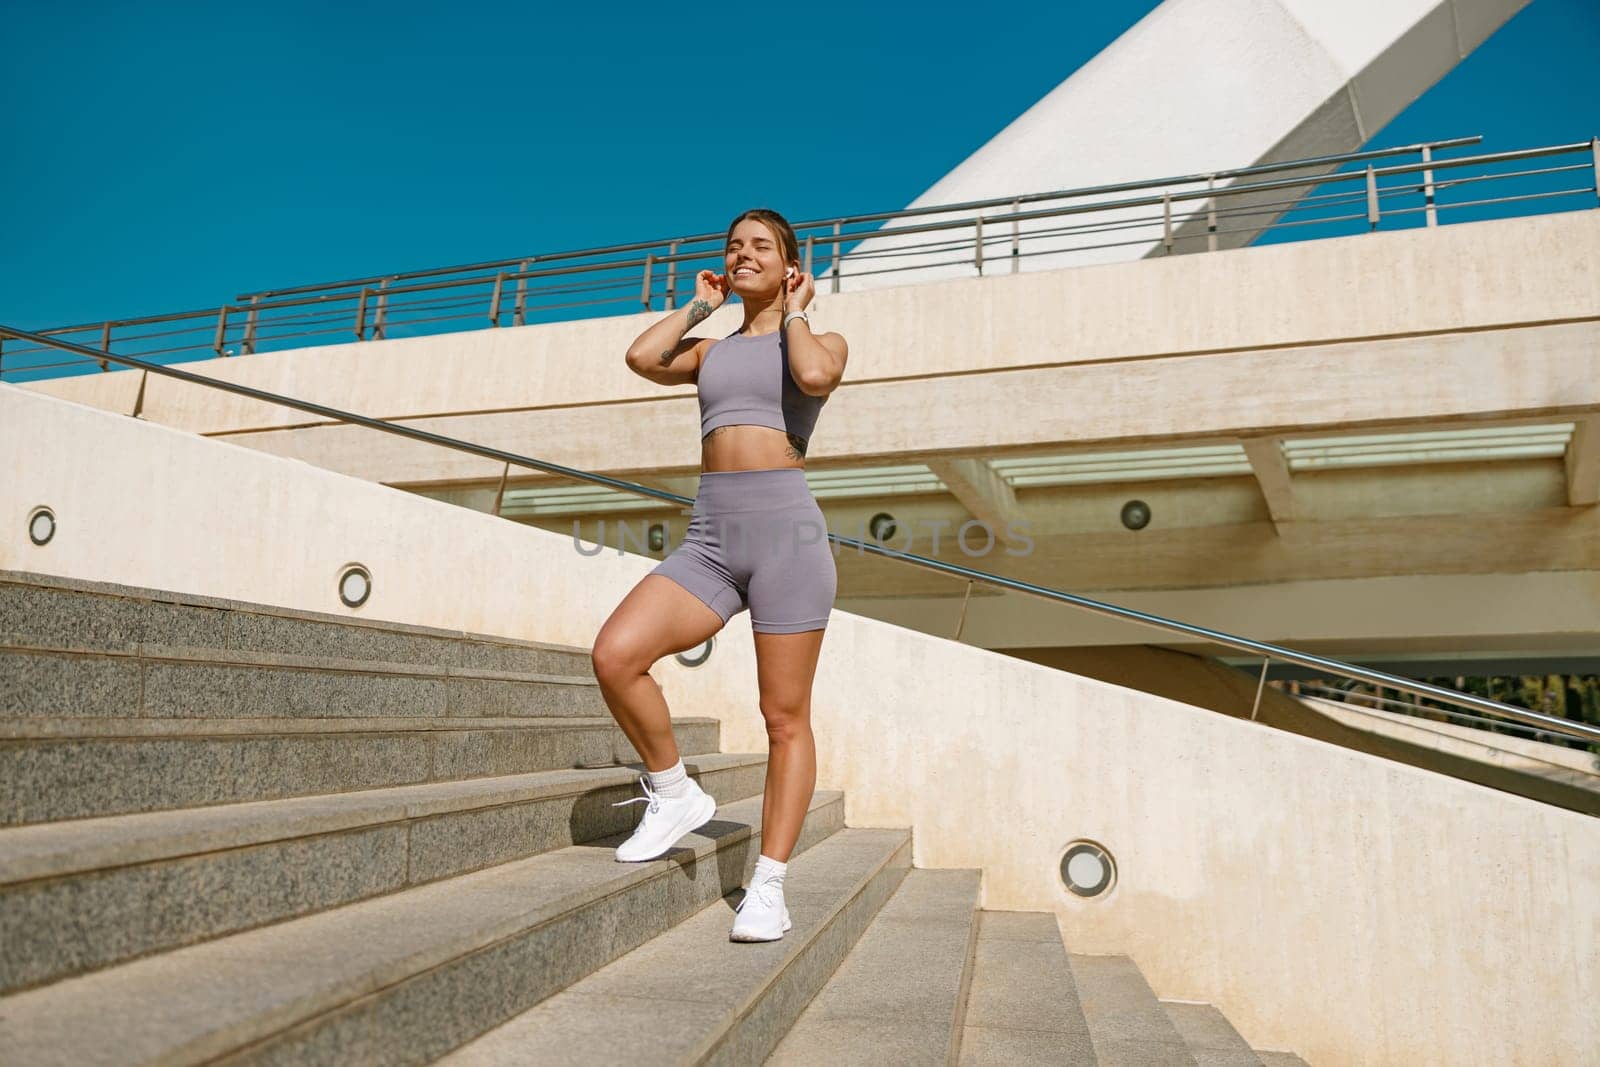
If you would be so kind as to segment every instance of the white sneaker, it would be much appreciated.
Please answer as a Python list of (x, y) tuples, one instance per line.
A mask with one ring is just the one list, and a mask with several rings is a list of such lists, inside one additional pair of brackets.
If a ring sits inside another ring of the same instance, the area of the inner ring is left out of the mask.
[(616, 859), (620, 862), (639, 862), (657, 858), (665, 854), (682, 838), (711, 820), (716, 810), (716, 801), (692, 779), (688, 780), (689, 791), (677, 798), (661, 796), (652, 790), (647, 776), (641, 776), (639, 783), (646, 796), (619, 802), (613, 807), (646, 801), (648, 807), (631, 837), (616, 848)]
[(779, 940), (792, 925), (784, 900), (782, 879), (768, 878), (751, 884), (737, 910), (737, 914), (730, 935), (730, 940), (737, 942), (758, 942)]

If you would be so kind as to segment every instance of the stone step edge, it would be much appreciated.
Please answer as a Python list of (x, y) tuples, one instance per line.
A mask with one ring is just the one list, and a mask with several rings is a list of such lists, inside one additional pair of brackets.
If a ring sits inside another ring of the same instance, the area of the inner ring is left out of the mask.
[(271, 669), (354, 675), (375, 675), (435, 680), (462, 679), (598, 687), (598, 680), (586, 675), (561, 675), (441, 665), (418, 665), (382, 660), (365, 660), (194, 646), (136, 643), (129, 648), (115, 649), (73, 646), (18, 633), (0, 633), (0, 657), (13, 654), (50, 655), (64, 658), (130, 660), (142, 663), (186, 664), (210, 667)]
[[(910, 871), (911, 830), (846, 827), (802, 854), (792, 855), (789, 861), (791, 877), (804, 882), (809, 865), (826, 863), (832, 851), (855, 852), (879, 838), (876, 854), (868, 854), (862, 871), (852, 882), (832, 887), (825, 913), (809, 928), (796, 927), (777, 943), (752, 948), (753, 953), (775, 950), (780, 954), (736, 996), (714, 1006), (716, 1018), (705, 1020), (692, 1048), (673, 1048), (671, 1062), (685, 1064), (726, 1062), (716, 1057), (730, 1039), (737, 1040), (740, 1024), (760, 1010), (767, 996), (794, 968), (807, 962), (807, 955), (886, 870), (899, 866), (903, 876)], [(561, 997), (585, 997), (605, 968), (600, 968), (452, 1050), (437, 1061), (444, 1067), (522, 1062), (548, 1062), (527, 1060), (522, 1035), (541, 1024), (540, 1011)], [(718, 941), (726, 937), (732, 911), (718, 905), (730, 904), (737, 891), (710, 902), (659, 937), (671, 937), (688, 924), (713, 927)], [(815, 991), (792, 1006), (792, 1016), (783, 1023), (785, 1034), (815, 995)], [(629, 954), (624, 952), (606, 966), (624, 966)], [(670, 1012), (675, 1001), (660, 999), (661, 1011)], [(869, 927), (879, 910), (875, 908), (861, 928)], [(683, 932), (698, 941), (700, 930)], [(899, 881), (882, 898), (891, 899)], [(652, 944), (648, 941), (631, 951), (641, 951)], [(523, 1060), (517, 1059), (512, 1049), (522, 1050)], [(823, 978), (818, 990), (831, 978), (831, 972)], [(841, 961), (854, 945), (846, 945)], [(658, 1053), (657, 1061), (669, 1062)]]
[[(715, 821), (736, 823), (736, 828), (716, 839), (690, 834), (667, 857), (639, 864), (608, 863), (606, 875), (540, 899), (521, 892), (494, 894), (494, 888), (536, 879), (542, 869), (556, 867), (576, 851), (592, 852), (621, 840), (623, 835), (565, 848), (129, 962), (0, 999), (10, 1019), (20, 1021), (49, 1014), (49, 1004), (70, 1004), (69, 1015), (118, 1014), (109, 988), (119, 983), (177, 1004), (186, 1004), (185, 980), (215, 987), (220, 974), (269, 971), (276, 941), (289, 944), (288, 928), (325, 946), (355, 939), (349, 952), (331, 951), (331, 958), (357, 962), (358, 974), (339, 977), (301, 970), (309, 982), (300, 989), (282, 989), (275, 1004), (256, 1003), (218, 1029), (170, 1040), (160, 1062), (202, 1062), (271, 1040), (309, 1022), (430, 971), (484, 951), (602, 901), (672, 875), (676, 867), (715, 861), (717, 854), (760, 835), (761, 796), (719, 807)], [(415, 933), (399, 947), (349, 931), (358, 915), (368, 924), (407, 928)], [(843, 793), (817, 790), (807, 808), (806, 822), (830, 808), (843, 809)], [(56, 1050), (63, 1027), (76, 1025), (59, 1017), (43, 1022), (41, 1038)], [(471, 917), (466, 929), (454, 932), (438, 916), (449, 910)], [(21, 1045), (14, 1026), (9, 1046)], [(146, 1034), (164, 1024), (148, 1020)], [(513, 907), (505, 902), (511, 896), (522, 902)]]
[[(161, 811), (105, 816), (0, 828), (0, 886), (86, 873), (447, 814), (576, 795), (635, 782), (642, 769), (617, 767), (548, 771)], [(684, 755), (684, 764), (692, 777), (765, 763), (766, 754)]]
[[(856, 952), (872, 947), (877, 941), (869, 941), (876, 925), (894, 905), (896, 899), (901, 893), (916, 892), (918, 874), (957, 872), (972, 876), (974, 890), (969, 910), (967, 916), (967, 939), (961, 956), (961, 971), (948, 1025), (947, 1046), (947, 1066), (952, 1067), (958, 1063), (963, 1030), (976, 959), (976, 949), (981, 918), (982, 870), (978, 868), (913, 868), (909, 871), (840, 964), (841, 970)], [(785, 1041), (804, 1023), (815, 1002), (814, 997), (796, 1017), (787, 1033), (776, 1044), (768, 1058), (776, 1057), (783, 1049)], [(818, 992), (818, 996), (838, 979), (837, 970)], [(938, 921), (952, 922), (957, 921), (941, 916)], [(887, 931), (879, 931), (886, 937)]]
[[(152, 738), (196, 739), (269, 737), (278, 735), (316, 733), (373, 735), (426, 732), (454, 732), (480, 730), (515, 730), (620, 728), (610, 716), (528, 716), (456, 717), (398, 716), (378, 717), (282, 717), (251, 719), (187, 717), (0, 718), (0, 742), (51, 741), (142, 740)], [(714, 725), (722, 721), (710, 716), (672, 716), (673, 725)]]
[(1198, 1059), (1202, 1053), (1222, 1053), (1240, 1057), (1254, 1052), (1223, 1012), (1210, 1002), (1187, 1000), (1176, 998), (1158, 998), (1161, 1008), (1176, 1028), (1193, 1055)]
[[(908, 828), (902, 831), (903, 837), (865, 872), (849, 890), (836, 899), (826, 918), (812, 930), (810, 936), (786, 953), (780, 963), (755, 990), (748, 991), (739, 1004), (725, 1015), (718, 1032), (703, 1039), (691, 1062), (705, 1063), (736, 1034), (738, 1026), (757, 1011), (768, 994), (795, 967), (799, 965), (807, 949), (819, 941), (840, 919), (848, 906), (862, 896), (874, 880), (887, 868), (897, 865), (900, 857), (905, 857), (904, 871), (909, 873), (912, 848), (912, 833)], [(789, 1019), (790, 1027), (815, 996), (815, 991), (796, 1007), (793, 1017)], [(882, 906), (881, 901), (862, 928), (869, 926)], [(890, 898), (898, 887), (898, 881), (884, 899)], [(848, 954), (852, 943), (840, 958), (841, 962)]]
[(392, 621), (292, 608), (269, 604), (125, 585), (117, 583), (68, 578), (40, 573), (0, 568), (0, 584), (14, 584), (108, 597), (225, 610), (264, 616), (269, 616), (444, 639), (570, 654), (588, 655), (591, 650), (585, 647)]

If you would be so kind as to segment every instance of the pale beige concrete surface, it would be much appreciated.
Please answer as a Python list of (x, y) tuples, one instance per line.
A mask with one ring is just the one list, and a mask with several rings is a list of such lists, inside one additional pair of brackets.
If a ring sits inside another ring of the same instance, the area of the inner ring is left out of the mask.
[[(1161, 997), (1213, 1002), (1256, 1047), (1292, 1048), (1315, 1064), (1572, 1064), (1600, 1043), (1600, 1021), (1589, 1002), (1600, 977), (1600, 822), (1142, 693), (835, 611), (823, 649), (812, 706), (821, 750), (820, 786), (846, 789), (852, 826), (913, 827), (917, 866), (983, 868), (986, 909), (1054, 909), (1074, 952), (1131, 954)], [(584, 646), (650, 563), (643, 558), (577, 557), (570, 540), (315, 468), (4, 386), (0, 395), (0, 566)], [(763, 751), (747, 614), (722, 631), (710, 664), (692, 671), (665, 659), (655, 670), (676, 713), (719, 717), (725, 751)], [(1102, 842), (1118, 860), (1118, 884), (1102, 899), (1070, 899), (1054, 873), (1063, 847), (1078, 836)], [(335, 599), (335, 575), (351, 559), (373, 568), (374, 597), (355, 613)], [(23, 520), (35, 504), (56, 508), (60, 532), (42, 549), (27, 542)]]

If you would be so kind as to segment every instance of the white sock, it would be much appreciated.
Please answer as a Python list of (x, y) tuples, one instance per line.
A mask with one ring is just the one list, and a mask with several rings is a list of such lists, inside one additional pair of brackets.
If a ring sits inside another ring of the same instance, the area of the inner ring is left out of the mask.
[(681, 758), (673, 766), (661, 771), (648, 771), (651, 787), (659, 795), (670, 798), (678, 798), (689, 794), (689, 779)]
[(770, 858), (763, 853), (759, 857), (750, 881), (752, 885), (763, 880), (775, 880), (781, 885), (786, 873), (787, 864)]

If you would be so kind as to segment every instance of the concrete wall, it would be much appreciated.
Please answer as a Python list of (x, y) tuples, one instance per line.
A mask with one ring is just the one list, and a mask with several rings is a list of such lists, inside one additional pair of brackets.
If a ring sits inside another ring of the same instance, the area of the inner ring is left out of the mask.
[[(1581, 1062), (1600, 1042), (1592, 996), (1600, 980), (1600, 822), (1080, 676), (836, 611), (823, 648), (812, 705), (821, 751), (821, 785), (846, 789), (851, 825), (914, 827), (917, 865), (983, 867), (985, 907), (1054, 909), (1074, 950), (1132, 954), (1160, 996), (1214, 1001), (1256, 1047), (1291, 1048), (1315, 1064), (1540, 1064)], [(317, 468), (0, 385), (0, 567), (582, 645), (651, 563), (639, 557), (578, 557), (571, 540)], [(654, 669), (674, 709), (720, 717), (727, 751), (763, 748), (747, 614), (724, 629), (709, 665), (690, 671), (667, 659)], [(1055, 879), (1062, 848), (1079, 836), (1102, 842), (1120, 865), (1117, 886), (1097, 900), (1071, 898)], [(363, 561), (375, 576), (373, 598), (356, 613), (339, 605), (333, 584), (340, 565)], [(38, 503), (55, 508), (61, 531), (42, 549), (26, 541), (24, 517)]]

